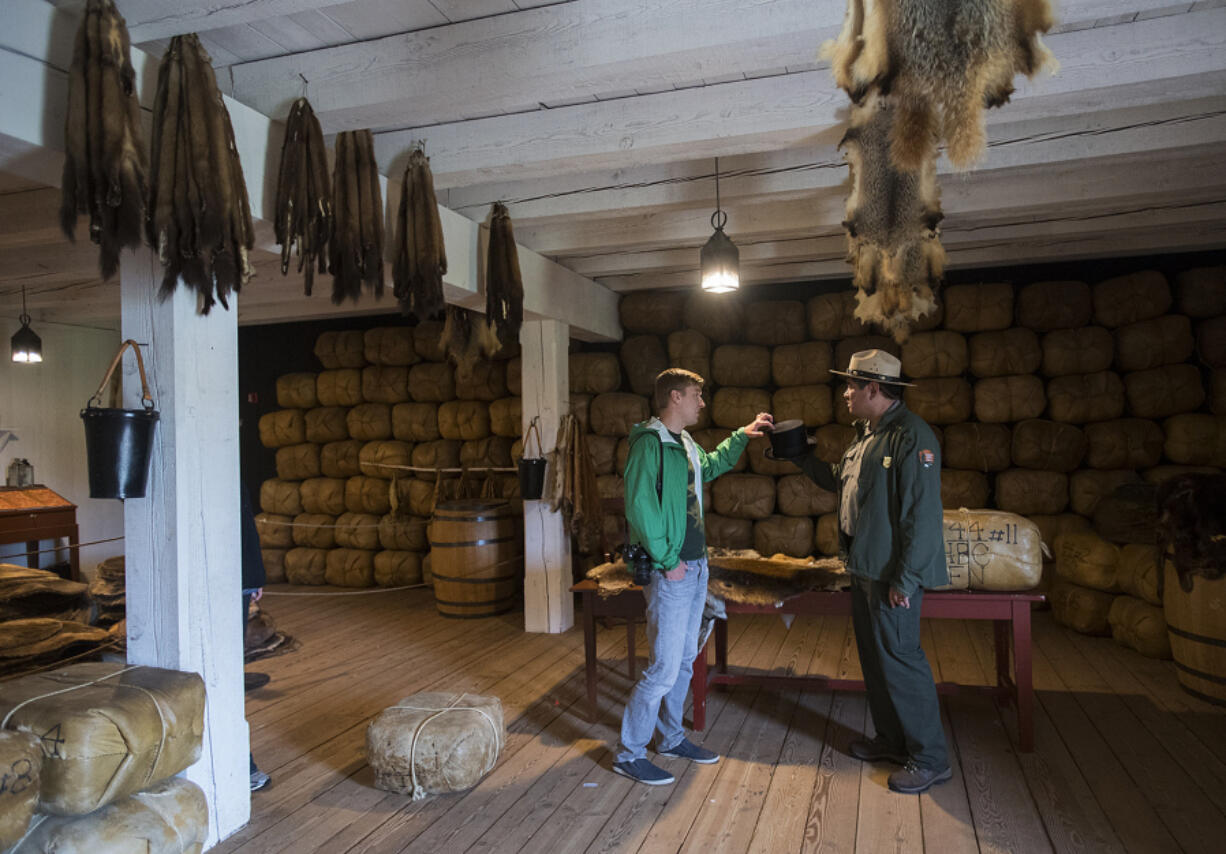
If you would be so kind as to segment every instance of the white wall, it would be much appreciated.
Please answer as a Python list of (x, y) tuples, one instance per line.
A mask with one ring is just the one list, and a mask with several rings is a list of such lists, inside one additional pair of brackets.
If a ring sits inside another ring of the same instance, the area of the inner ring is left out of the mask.
[[(99, 383), (120, 342), (117, 330), (44, 323), (34, 319), (30, 326), (42, 338), (44, 362), (30, 365), (13, 363), (9, 357), (10, 337), (21, 327), (18, 319), (0, 317), (0, 428), (14, 431), (18, 438), (0, 451), (0, 485), (12, 459), (25, 458), (32, 464), (36, 482), (44, 484), (78, 506), (77, 517), (81, 542), (124, 535), (123, 504), (117, 499), (89, 499), (83, 424), (78, 414)], [(81, 548), (81, 572), (89, 574), (100, 561), (110, 556), (123, 554), (123, 541)], [(24, 544), (0, 545), (0, 557), (25, 552)], [(42, 556), (44, 566), (50, 563), (51, 554)], [(67, 561), (66, 550), (56, 556)], [(25, 565), (24, 557), (13, 561)]]

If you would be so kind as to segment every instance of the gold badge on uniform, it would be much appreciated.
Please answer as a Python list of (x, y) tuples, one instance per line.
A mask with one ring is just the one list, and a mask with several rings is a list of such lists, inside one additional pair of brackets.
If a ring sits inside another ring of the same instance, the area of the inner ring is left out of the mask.
[(888, 456), (883, 458), (883, 467), (887, 469), (891, 468), (892, 462), (892, 457)]

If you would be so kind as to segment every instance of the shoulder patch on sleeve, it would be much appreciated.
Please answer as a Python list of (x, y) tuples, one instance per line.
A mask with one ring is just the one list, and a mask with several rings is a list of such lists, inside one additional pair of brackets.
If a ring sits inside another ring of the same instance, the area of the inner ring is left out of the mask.
[(918, 452), (918, 459), (923, 468), (931, 468), (935, 463), (935, 455), (932, 450), (927, 449), (923, 449)]

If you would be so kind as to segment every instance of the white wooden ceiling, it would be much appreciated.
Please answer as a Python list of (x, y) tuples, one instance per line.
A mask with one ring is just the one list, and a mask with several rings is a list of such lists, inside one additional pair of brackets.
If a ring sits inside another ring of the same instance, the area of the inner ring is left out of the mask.
[[(836, 149), (847, 102), (816, 52), (840, 27), (845, 0), (352, 0), (117, 0), (137, 47), (158, 57), (171, 35), (197, 30), (211, 54), (223, 91), (259, 112), (280, 120), (294, 98), (307, 93), (327, 133), (372, 127), (382, 170), (397, 179), (412, 141), (425, 140), (442, 206), (480, 222), (494, 199), (509, 202), (518, 242), (616, 291), (695, 285), (699, 247), (709, 237), (717, 155), (728, 232), (742, 250), (742, 278), (747, 284), (846, 277), (841, 223), (848, 170)], [(953, 268), (1226, 247), (1226, 1), (1064, 0), (1047, 44), (1061, 62), (1059, 74), (1020, 82), (1012, 103), (988, 113), (989, 149), (978, 169), (965, 176), (942, 166), (943, 237)], [(94, 318), (118, 315), (118, 284), (96, 282), (94, 247), (64, 242), (55, 225), (59, 191), (12, 176), (0, 180), (0, 309), (11, 314), (20, 284), (29, 286), (31, 306), (67, 319), (77, 303)], [(252, 290), (284, 287), (272, 256), (262, 253)], [(256, 310), (239, 315), (244, 323), (267, 317)], [(80, 7), (82, 0), (50, 0), (58, 7)]]

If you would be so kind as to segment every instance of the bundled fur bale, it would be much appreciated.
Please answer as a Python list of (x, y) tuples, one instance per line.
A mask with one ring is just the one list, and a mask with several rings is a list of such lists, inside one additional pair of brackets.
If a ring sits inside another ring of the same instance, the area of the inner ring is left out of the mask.
[(332, 189), (327, 167), (327, 152), (319, 122), (306, 98), (298, 98), (292, 105), (287, 119), (281, 155), (275, 206), (275, 237), (281, 248), (281, 273), (287, 275), (291, 253), (296, 243), (298, 251), (298, 272), (303, 275), (305, 295), (311, 295), (316, 267), (320, 273), (327, 273), (328, 243), (332, 229)]
[(931, 149), (938, 140), (945, 142), (950, 160), (957, 168), (969, 168), (985, 148), (983, 109), (1006, 104), (1014, 90), (1012, 79), (1018, 72), (1032, 78), (1042, 67), (1056, 64), (1039, 37), (1055, 23), (1049, 0), (849, 0), (842, 32), (835, 42), (824, 46), (837, 84), (859, 105), (877, 90), (896, 99), (898, 117), (891, 135), (891, 157), (901, 168), (915, 170), (929, 162)]
[(393, 268), (394, 294), (404, 314), (414, 314), (420, 321), (440, 313), (445, 306), (441, 279), (448, 269), (442, 229), (429, 161), (422, 150), (416, 148), (410, 153), (409, 161), (402, 178), (402, 187), (396, 222), (396, 231)]
[(901, 169), (892, 158), (890, 148), (896, 113), (891, 99), (872, 93), (852, 108), (849, 128), (840, 143), (851, 170), (852, 190), (847, 200), (845, 226), (848, 234), (848, 261), (852, 264), (858, 304), (854, 317), (885, 329), (899, 341), (905, 340), (917, 319), (936, 310), (934, 291), (943, 276), (944, 252), (940, 244), (938, 224), (942, 218), (935, 175), (935, 146), (929, 145), (930, 153), (918, 167)]
[(120, 249), (139, 246), (145, 217), (147, 162), (128, 31), (112, 0), (88, 0), (76, 38), (72, 63), (69, 70), (60, 220), (64, 235), (74, 240), (77, 215), (88, 213), (90, 240), (100, 246), (100, 273), (107, 280), (118, 271)]
[(506, 206), (496, 201), (492, 207), (490, 217), (490, 236), (488, 248), (486, 274), (486, 320), (494, 330), (499, 341), (517, 341), (523, 320), (523, 305), (524, 291), (511, 220)]
[(378, 172), (373, 149), (373, 139), (369, 129), (340, 132), (335, 141), (334, 195), (334, 210), (329, 244), (330, 266), (333, 277), (332, 301), (338, 305), (346, 299), (357, 301), (364, 286), (377, 297), (383, 293), (383, 205)]
[(147, 217), (147, 240), (157, 249), (164, 271), (160, 294), (163, 299), (172, 292), (180, 279), (196, 293), (200, 313), (208, 313), (215, 301), (228, 309), (228, 294), (240, 291), (253, 273), (248, 257), (253, 244), (253, 230), (245, 181), (230, 120), (208, 56), (194, 34), (174, 37), (162, 59), (154, 105), (150, 189)]

